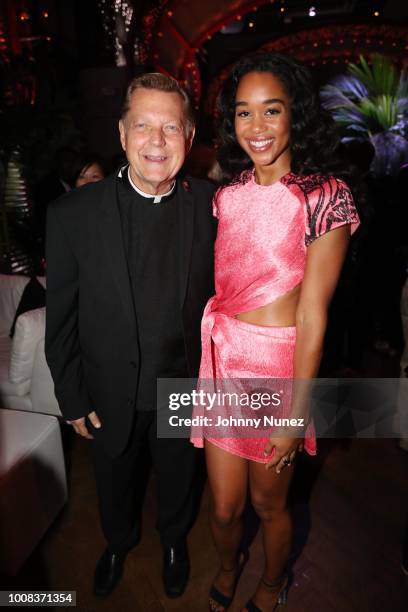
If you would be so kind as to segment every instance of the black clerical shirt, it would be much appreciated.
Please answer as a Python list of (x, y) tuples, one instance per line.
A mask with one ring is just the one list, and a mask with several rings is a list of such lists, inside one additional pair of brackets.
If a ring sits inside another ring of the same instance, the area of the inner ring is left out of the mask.
[(130, 184), (127, 167), (117, 179), (119, 209), (122, 226), (124, 244), (134, 301), (139, 334), (140, 360), (139, 386), (136, 403), (138, 410), (156, 410), (156, 382), (159, 378), (188, 377), (181, 318), (179, 257), (180, 239), (179, 214), (177, 196), (177, 188), (169, 195), (156, 204), (153, 197), (147, 198), (137, 192)]

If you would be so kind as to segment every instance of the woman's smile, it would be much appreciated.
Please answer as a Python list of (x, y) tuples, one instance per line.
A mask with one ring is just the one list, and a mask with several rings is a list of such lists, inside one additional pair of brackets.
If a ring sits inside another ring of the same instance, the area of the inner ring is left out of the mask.
[(274, 140), (273, 138), (263, 138), (261, 139), (248, 139), (247, 141), (249, 146), (252, 151), (256, 153), (263, 152), (267, 151), (272, 145)]

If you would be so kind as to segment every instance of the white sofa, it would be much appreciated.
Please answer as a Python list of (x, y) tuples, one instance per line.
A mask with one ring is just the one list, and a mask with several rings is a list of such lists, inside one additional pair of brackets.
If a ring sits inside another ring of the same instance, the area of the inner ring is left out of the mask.
[[(17, 320), (13, 340), (9, 338), (10, 329), (25, 286), (29, 281), (29, 277), (0, 275), (0, 574), (15, 575), (32, 552), (67, 500), (67, 484), (59, 418), (61, 414), (54, 393), (53, 381), (44, 356), (45, 308), (39, 308), (20, 315)], [(44, 285), (44, 279), (38, 279)]]
[(54, 416), (16, 410), (0, 409), (0, 574), (16, 575), (67, 501), (67, 486), (65, 466), (59, 420)]
[[(29, 411), (52, 415), (61, 416), (57, 401), (54, 394), (54, 386), (44, 353), (45, 317), (45, 308), (39, 308), (22, 314), (18, 318), (13, 339), (9, 338), (10, 329), (24, 289), (29, 280), (26, 276), (0, 274), (0, 408)], [(45, 287), (45, 278), (37, 278)]]

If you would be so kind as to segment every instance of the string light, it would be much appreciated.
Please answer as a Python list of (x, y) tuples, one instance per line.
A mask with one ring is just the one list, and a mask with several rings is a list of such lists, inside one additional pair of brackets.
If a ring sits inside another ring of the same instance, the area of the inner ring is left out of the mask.
[(134, 10), (132, 6), (127, 2), (123, 0), (115, 0), (114, 9), (115, 14), (120, 14), (124, 19), (126, 27), (130, 25), (132, 20)]
[[(133, 56), (136, 63), (144, 65), (152, 55), (151, 47), (153, 40), (153, 32), (158, 20), (163, 14), (164, 9), (169, 0), (158, 0), (149, 4), (153, 5), (140, 16), (140, 21), (137, 25), (137, 36), (133, 36), (132, 41), (127, 41), (128, 33), (131, 31), (133, 22), (137, 17), (133, 7), (134, 3), (130, 1), (120, 0), (98, 0), (98, 5), (101, 17), (102, 25), (105, 36), (105, 45), (108, 50), (114, 53), (117, 65), (123, 65), (127, 62), (124, 56), (123, 42), (131, 42), (133, 46)], [(124, 31), (121, 37), (119, 34), (118, 27), (122, 27)], [(168, 11), (167, 16), (172, 16), (172, 11)]]

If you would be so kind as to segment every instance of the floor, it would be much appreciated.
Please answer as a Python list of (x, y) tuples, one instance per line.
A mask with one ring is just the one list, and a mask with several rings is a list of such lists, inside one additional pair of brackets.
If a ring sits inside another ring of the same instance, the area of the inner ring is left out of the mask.
[[(405, 612), (408, 608), (408, 577), (401, 571), (401, 549), (407, 514), (408, 453), (401, 450), (394, 440), (364, 440), (346, 441), (322, 440), (319, 445), (319, 455), (314, 458), (303, 456), (298, 462), (291, 493), (295, 533), (291, 564), (293, 579), (285, 612)], [(207, 521), (209, 497), (205, 481), (198, 516), (189, 538), (192, 565), (190, 582), (182, 598), (170, 600), (165, 597), (161, 582), (161, 550), (154, 524), (155, 519), (154, 476), (149, 477), (146, 491), (143, 520), (143, 535), (140, 545), (128, 556), (122, 581), (109, 599), (99, 600), (93, 597), (91, 588), (94, 566), (104, 546), (98, 525), (95, 492), (88, 441), (68, 436), (67, 451), (70, 486), (70, 501), (17, 577), (0, 581), (0, 588), (77, 590), (77, 610), (84, 612), (104, 611), (131, 612), (198, 612), (207, 610), (207, 591), (218, 564)], [(249, 562), (241, 578), (231, 612), (237, 612), (253, 591), (263, 564), (260, 536), (253, 514), (248, 512), (248, 537), (253, 536)]]

